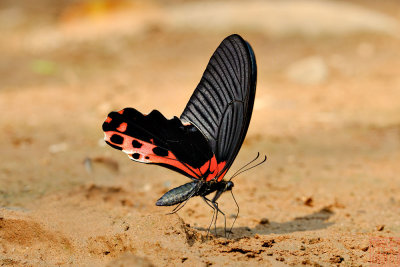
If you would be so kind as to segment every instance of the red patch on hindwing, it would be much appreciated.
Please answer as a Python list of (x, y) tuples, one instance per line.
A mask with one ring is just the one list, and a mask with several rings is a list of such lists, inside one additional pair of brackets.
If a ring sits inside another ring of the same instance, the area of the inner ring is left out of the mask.
[(217, 179), (218, 182), (222, 180), (226, 172), (226, 171), (222, 174), (221, 172), (223, 169), (226, 163), (227, 162), (223, 162), (217, 163), (217, 161), (215, 155), (213, 155), (213, 157), (200, 168), (200, 173), (204, 174), (208, 172), (206, 171), (209, 171), (207, 176), (205, 177), (204, 177), (207, 182), (213, 180), (213, 179)]
[[(209, 159), (205, 158), (203, 162), (200, 162), (201, 167), (195, 167), (185, 161), (185, 158), (178, 159), (174, 152), (163, 146), (162, 142), (149, 138), (139, 130), (138, 132), (131, 130), (137, 128), (136, 119), (141, 117), (136, 110), (134, 113), (132, 109), (123, 109), (108, 116), (103, 125), (106, 143), (116, 149), (121, 150), (127, 154), (130, 159), (136, 161), (144, 163), (156, 164), (177, 169), (190, 177), (208, 182), (214, 180), (220, 182), (227, 171), (222, 172), (227, 162), (218, 162), (215, 155), (211, 154)], [(114, 114), (127, 114), (127, 120)], [(153, 118), (157, 120), (157, 113), (152, 114)], [(136, 125), (129, 126), (129, 119)], [(191, 125), (187, 122), (186, 127)], [(164, 144), (166, 147), (169, 144)]]
[(127, 124), (128, 123), (125, 122), (121, 123), (119, 127), (116, 129), (121, 132), (125, 132), (127, 128)]
[[(170, 165), (175, 167), (194, 177), (197, 177), (199, 173), (195, 171), (198, 169), (193, 169), (185, 165), (178, 161), (174, 154), (170, 151), (166, 150), (155, 145), (115, 131), (109, 131), (105, 133), (105, 141), (114, 147), (119, 147), (122, 151), (126, 153), (130, 159), (140, 162), (145, 163), (160, 163)], [(112, 139), (118, 139), (114, 137), (119, 135), (118, 141), (122, 138), (123, 140), (121, 144), (117, 143), (114, 143)], [(158, 151), (161, 150), (162, 152)]]
[[(183, 171), (193, 178), (201, 179), (205, 179), (206, 181), (210, 181), (214, 179), (221, 181), (226, 171), (222, 175), (220, 172), (225, 165), (225, 162), (217, 163), (215, 155), (200, 168), (194, 168), (180, 162), (172, 152), (155, 145), (135, 138), (116, 131), (107, 131), (105, 134), (105, 140), (109, 145), (119, 148), (128, 155), (129, 158), (135, 161), (146, 163), (159, 163), (173, 166)], [(203, 177), (205, 173), (208, 173), (207, 177)]]

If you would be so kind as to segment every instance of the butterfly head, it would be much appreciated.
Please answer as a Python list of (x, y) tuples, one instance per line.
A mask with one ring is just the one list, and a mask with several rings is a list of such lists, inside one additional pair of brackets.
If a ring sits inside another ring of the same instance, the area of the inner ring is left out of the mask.
[(229, 191), (232, 190), (233, 186), (234, 188), (234, 183), (232, 181), (228, 181), (226, 184), (225, 189), (225, 191)]

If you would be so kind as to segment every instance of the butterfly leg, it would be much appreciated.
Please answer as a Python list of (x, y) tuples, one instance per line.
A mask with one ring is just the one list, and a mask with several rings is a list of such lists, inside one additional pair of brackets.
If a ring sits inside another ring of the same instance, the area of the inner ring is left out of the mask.
[(212, 201), (207, 198), (203, 196), (202, 197), (202, 198), (208, 206), (212, 208), (213, 210), (212, 220), (211, 221), (207, 231), (207, 238), (210, 232), (211, 227), (214, 221), (214, 217), (216, 212), (216, 210), (213, 205), (210, 204), (211, 202)]
[(215, 202), (211, 202), (213, 206), (214, 206), (217, 211), (217, 213), (214, 226), (215, 226), (215, 234), (216, 232), (216, 224), (218, 212), (222, 214), (224, 217), (224, 233), (226, 238), (226, 217), (225, 213), (220, 210), (218, 206), (218, 203), (214, 201)]
[(167, 214), (169, 215), (173, 214), (177, 212), (186, 204), (189, 199), (188, 199), (185, 201), (180, 203), (170, 212)]
[(229, 235), (233, 233), (232, 230), (237, 218), (238, 218), (239, 212), (240, 211), (239, 206), (235, 198), (232, 190), (231, 189), (231, 194), (234, 201), (237, 207), (237, 212), (234, 220), (230, 229), (228, 233), (228, 237), (229, 239)]
[[(213, 209), (213, 215), (212, 220), (208, 228), (208, 235), (209, 233), (212, 225), (214, 222), (215, 235), (217, 235), (216, 225), (218, 214), (218, 212), (222, 214), (224, 216), (225, 232), (225, 238), (226, 236), (226, 217), (225, 213), (220, 210), (216, 201), (212, 201), (207, 198), (203, 196), (202, 198), (206, 203), (208, 205)], [(214, 215), (215, 213), (215, 217), (214, 219)]]
[(212, 201), (212, 204), (214, 207), (216, 211), (216, 214), (214, 224), (214, 231), (216, 236), (217, 236), (217, 232), (216, 225), (218, 214), (218, 204), (214, 202), (214, 204)]

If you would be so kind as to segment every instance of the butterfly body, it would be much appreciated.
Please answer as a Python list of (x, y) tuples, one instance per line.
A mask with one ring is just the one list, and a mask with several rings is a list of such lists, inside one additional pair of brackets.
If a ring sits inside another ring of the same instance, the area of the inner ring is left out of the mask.
[(182, 203), (192, 197), (197, 196), (205, 197), (213, 192), (217, 192), (218, 198), (214, 199), (217, 200), (222, 193), (226, 191), (231, 190), (234, 185), (232, 181), (225, 181), (223, 180), (219, 182), (209, 183), (200, 181), (190, 182), (180, 186), (172, 189), (163, 195), (156, 203), (157, 206), (170, 206)]
[(185, 201), (195, 194), (199, 189), (199, 183), (197, 182), (190, 182), (177, 187), (170, 190), (161, 197), (156, 203), (157, 206), (172, 206), (178, 204), (179, 204)]
[[(256, 90), (257, 70), (254, 52), (249, 44), (237, 34), (233, 34), (224, 39), (213, 54), (207, 66), (199, 83), (180, 117), (166, 119), (159, 111), (155, 110), (146, 115), (133, 108), (126, 108), (117, 112), (111, 112), (106, 119), (102, 126), (107, 144), (128, 154), (129, 158), (138, 162), (157, 165), (168, 168), (189, 177), (192, 181), (168, 191), (157, 201), (156, 205), (165, 206), (178, 205), (173, 212), (179, 210), (191, 197), (200, 196), (214, 210), (216, 222), (218, 212), (224, 214), (219, 208), (217, 201), (224, 192), (233, 190), (233, 182), (224, 180), (225, 175), (231, 166), (239, 151), (246, 135), (252, 114)], [(214, 196), (211, 200), (206, 197), (215, 192)]]

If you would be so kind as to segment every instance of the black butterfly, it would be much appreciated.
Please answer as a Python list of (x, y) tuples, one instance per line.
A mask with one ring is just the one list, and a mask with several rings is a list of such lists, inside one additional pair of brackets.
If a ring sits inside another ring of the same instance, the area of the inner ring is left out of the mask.
[[(178, 211), (191, 197), (200, 196), (214, 211), (216, 223), (218, 212), (226, 216), (219, 208), (217, 202), (222, 193), (226, 191), (231, 191), (234, 185), (231, 179), (236, 175), (242, 172), (242, 168), (227, 181), (223, 179), (238, 153), (248, 130), (253, 108), (256, 88), (257, 70), (255, 55), (250, 45), (240, 36), (236, 34), (226, 37), (216, 50), (210, 60), (200, 82), (191, 97), (180, 118), (175, 117), (169, 120), (164, 117), (159, 111), (155, 110), (145, 116), (134, 108), (126, 108), (118, 112), (111, 112), (103, 124), (103, 129), (107, 144), (128, 154), (131, 159), (139, 162), (159, 165), (177, 171), (192, 179), (192, 181), (168, 191), (155, 203), (159, 206), (169, 206), (179, 204), (172, 212)], [(207, 198), (208, 194), (216, 192), (215, 196), (211, 199)]]

